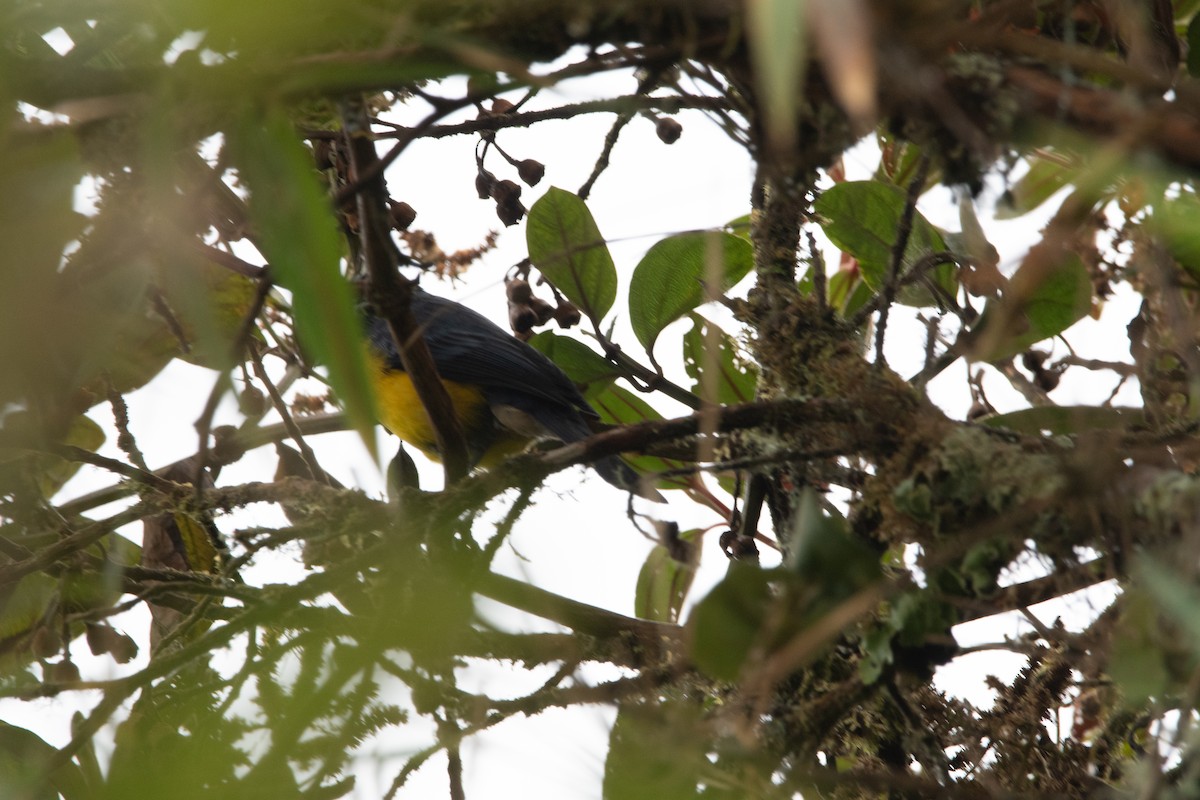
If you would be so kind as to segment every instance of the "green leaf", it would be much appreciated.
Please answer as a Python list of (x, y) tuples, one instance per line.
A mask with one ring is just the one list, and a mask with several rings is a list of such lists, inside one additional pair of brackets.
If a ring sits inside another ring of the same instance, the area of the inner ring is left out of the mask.
[(45, 615), (47, 608), (54, 600), (58, 592), (58, 581), (45, 573), (31, 573), (14, 582), (0, 588), (0, 640), (7, 639), (27, 630)]
[(615, 300), (618, 280), (615, 265), (602, 235), (584, 201), (572, 193), (553, 186), (530, 208), (526, 230), (530, 261), (594, 323), (598, 324), (611, 308)]
[[(694, 579), (696, 565), (676, 560), (667, 547), (657, 543), (648, 555), (639, 573), (635, 594), (635, 614), (639, 617), (656, 621), (673, 623), (677, 621), (683, 604)], [(678, 535), (686, 542), (691, 542), (699, 536), (699, 530), (691, 530)], [(695, 547), (689, 547), (687, 552), (699, 554)]]
[[(64, 458), (25, 446), (38, 429), (39, 420), (36, 412), (22, 409), (13, 411), (3, 416), (0, 431), (11, 437), (12, 445), (0, 444), (0, 485), (17, 485), (31, 479), (38, 487), (44, 498), (52, 498), (81, 468), (83, 462)], [(65, 422), (59, 443), (80, 448), (89, 452), (96, 452), (105, 440), (104, 431), (91, 419), (83, 414)]]
[[(81, 462), (68, 460), (49, 455), (37, 455), (31, 465), (36, 471), (36, 478), (43, 497), (52, 498), (70, 478), (74, 476), (82, 466)], [(81, 414), (72, 420), (62, 443), (95, 453), (104, 442), (106, 437), (102, 428), (90, 418)]]
[(745, 214), (728, 222), (723, 226), (723, 230), (740, 237), (751, 243), (752, 223), (750, 214)]
[(1077, 254), (1049, 246), (1037, 245), (1028, 255), (1011, 279), (1006, 294), (999, 299), (988, 303), (977, 325), (973, 357), (978, 360), (999, 361), (1020, 353), (1036, 343), (1060, 334), (1090, 312), (1093, 287), (1087, 268)]
[(0, 782), (6, 797), (40, 800), (82, 800), (93, 796), (100, 787), (88, 787), (83, 773), (75, 763), (67, 761), (52, 767), (58, 759), (58, 750), (31, 731), (0, 721)]
[(1195, 613), (1200, 606), (1200, 593), (1193, 583), (1181, 577), (1179, 571), (1148, 557), (1143, 557), (1138, 560), (1134, 571), (1139, 583), (1184, 635), (1185, 644), (1193, 654), (1200, 654), (1200, 616)]
[(893, 631), (889, 625), (884, 624), (870, 629), (863, 635), (860, 641), (860, 647), (862, 655), (858, 665), (859, 675), (864, 684), (869, 685), (874, 684), (883, 673), (884, 669), (894, 662), (894, 654), (892, 646)]
[(1188, 74), (1192, 77), (1200, 77), (1200, 14), (1192, 18), (1188, 25), (1186, 32), (1186, 40), (1188, 44), (1186, 66)]
[(370, 451), (375, 453), (375, 402), (368, 375), (361, 327), (352, 290), (339, 271), (341, 247), (328, 200), (313, 174), (311, 157), (298, 140), (295, 131), (281, 112), (271, 111), (263, 115), (247, 113), (233, 146), (239, 168), (251, 192), (250, 209), (260, 233), (261, 246), (277, 281), (292, 293), (297, 333), (311, 353), (329, 369), (329, 379), (352, 424)]
[(705, 757), (708, 743), (703, 734), (706, 729), (699, 704), (686, 700), (657, 698), (639, 703), (631, 701), (622, 703), (610, 735), (608, 753), (605, 764), (602, 796), (607, 800), (685, 800), (699, 796), (697, 785), (703, 770), (710, 765)]
[(888, 665), (895, 661), (895, 647), (918, 648), (927, 644), (932, 636), (945, 637), (959, 618), (958, 612), (952, 604), (941, 600), (938, 592), (930, 590), (917, 590), (901, 594), (890, 603), (886, 617), (876, 626), (870, 628), (861, 640), (863, 657), (859, 664), (859, 673), (865, 684), (874, 683)]
[(664, 419), (662, 415), (638, 395), (620, 386), (613, 385), (594, 399), (593, 404), (604, 422), (619, 425), (635, 424), (641, 422)]
[(726, 681), (736, 680), (747, 655), (759, 638), (761, 629), (772, 602), (771, 574), (754, 565), (735, 562), (730, 565), (727, 576), (706, 596), (698, 603), (690, 618), (694, 633), (692, 659), (704, 673), (717, 680)]
[(1177, 20), (1189, 18), (1200, 11), (1200, 0), (1174, 0), (1173, 3), (1175, 14)]
[(629, 289), (630, 322), (637, 337), (648, 352), (652, 350), (657, 337), (666, 326), (695, 308), (728, 290), (753, 269), (753, 248), (744, 238), (720, 231), (682, 233), (659, 241), (650, 248), (634, 270)]
[[(6, 135), (9, 121), (5, 118), (6, 130), (0, 133), (0, 139), (8, 153), (4, 169), (0, 174), (0, 186), (6, 191), (0, 204), (0, 232), (6, 243), (1, 263), (17, 274), (4, 274), (6, 281), (24, 277), (21, 271), (56, 269), (63, 254), (63, 248), (80, 230), (84, 219), (72, 210), (73, 192), (84, 172), (76, 139), (67, 132), (32, 132), (9, 141)], [(5, 294), (6, 301), (17, 299), (13, 294)]]
[(1153, 213), (1145, 222), (1147, 229), (1159, 236), (1173, 258), (1196, 280), (1200, 280), (1200, 199), (1193, 194), (1187, 193), (1175, 199), (1165, 201), (1155, 206)]
[(584, 390), (585, 397), (589, 397), (606, 389), (621, 373), (618, 367), (593, 350), (584, 343), (570, 337), (558, 335), (545, 330), (528, 339), (529, 344), (552, 360), (575, 384), (588, 387)]
[[(55, 577), (43, 572), (30, 573), (19, 580), (0, 585), (0, 640), (7, 640), (10, 645), (0, 656), (0, 675), (22, 666), (35, 657), (31, 649), (32, 642), (26, 635), (41, 624), (53, 624), (52, 614), (57, 608), (72, 613), (110, 608), (121, 595), (123, 567), (137, 564), (140, 559), (140, 548), (119, 534), (112, 533), (85, 549), (77, 566)], [(71, 639), (83, 632), (83, 623), (75, 621), (63, 632)], [(88, 562), (103, 565), (100, 569), (82, 568)]]
[(874, 176), (877, 181), (882, 179), (900, 187), (907, 187), (913, 180), (923, 152), (919, 146), (888, 133), (879, 133), (877, 137), (881, 155), (880, 163)]
[[(1035, 277), (1036, 288), (1025, 295), (1024, 305), (1030, 325), (1029, 344), (1063, 332), (1090, 312), (1093, 288), (1088, 270), (1078, 255), (1072, 253), (1065, 260), (1043, 274)], [(1024, 264), (1011, 279), (1015, 289), (1022, 283)]]
[(1124, 430), (1145, 421), (1142, 409), (1128, 408), (1085, 406), (1040, 406), (983, 419), (982, 423), (994, 428), (1004, 428), (1029, 434), (1069, 435), (1095, 430)]
[(1003, 200), (996, 208), (995, 219), (1013, 219), (1036, 209), (1047, 201), (1062, 188), (1076, 179), (1080, 171), (1081, 163), (1079, 157), (1068, 153), (1047, 149), (1034, 152), (1026, 157), (1030, 169), (1010, 187)]
[[(1, 119), (0, 142), (5, 148), (4, 168), (0, 172), (0, 241), (5, 242), (0, 258), (0, 295), (6, 304), (0, 320), (0, 409), (11, 403), (45, 403), (77, 388), (79, 363), (98, 352), (111, 353), (111, 321), (100, 316), (95, 299), (72, 289), (79, 280), (58, 271), (65, 247), (78, 236), (84, 219), (72, 211), (72, 194), (84, 172), (76, 140), (70, 132), (31, 132), (9, 140), (9, 131), (19, 129), (6, 114)], [(0, 86), (0, 101), (6, 97)]]
[(861, 271), (856, 270), (840, 270), (836, 272), (828, 279), (827, 290), (829, 305), (833, 308), (838, 310), (843, 317), (850, 317), (870, 299), (873, 293), (870, 288), (862, 278)]
[(1114, 628), (1109, 662), (1106, 670), (1129, 703), (1141, 705), (1151, 698), (1160, 696), (1169, 689), (1169, 674), (1165, 663), (1159, 609), (1145, 587), (1135, 586), (1126, 590), (1120, 616)]
[[(906, 192), (898, 187), (875, 181), (858, 181), (837, 184), (822, 194), (814, 205), (814, 209), (823, 219), (822, 226), (825, 233), (834, 244), (857, 259), (863, 278), (871, 289), (877, 291), (885, 285), (891, 266), (892, 253), (906, 202)], [(932, 253), (945, 251), (947, 246), (940, 232), (918, 211), (914, 211), (910, 233), (900, 269), (901, 275), (922, 258)], [(929, 290), (918, 285), (901, 291), (897, 300), (908, 305), (933, 305), (936, 299)], [(928, 273), (949, 293), (954, 289), (953, 268), (949, 265), (943, 265)]]
[[(229, 369), (237, 355), (233, 346), (234, 338), (241, 329), (243, 320), (255, 300), (258, 285), (252, 279), (208, 262), (192, 254), (182, 253), (173, 257), (170, 264), (164, 264), (156, 271), (157, 285), (182, 328), (189, 348), (181, 357), (192, 363), (216, 369)], [(179, 344), (172, 335), (170, 340), (175, 353), (179, 352)]]
[(819, 584), (822, 605), (831, 605), (843, 601), (880, 578), (881, 570), (879, 556), (860, 540), (851, 536), (845, 518), (828, 514), (821, 508), (815, 489), (804, 488), (795, 516), (786, 565), (808, 585)]
[(738, 347), (732, 338), (717, 326), (698, 315), (691, 314), (692, 328), (683, 336), (683, 354), (685, 370), (693, 382), (692, 391), (707, 402), (725, 405), (751, 402), (755, 397), (758, 375), (755, 365), (742, 357)]

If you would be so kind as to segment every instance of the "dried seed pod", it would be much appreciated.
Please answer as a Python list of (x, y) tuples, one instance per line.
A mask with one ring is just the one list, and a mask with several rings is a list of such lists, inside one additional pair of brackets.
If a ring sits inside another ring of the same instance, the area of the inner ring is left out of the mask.
[(389, 211), (391, 223), (395, 230), (400, 231), (407, 230), (414, 220), (416, 216), (416, 212), (408, 203), (389, 199)]
[(138, 648), (132, 638), (106, 625), (94, 624), (87, 624), (85, 634), (90, 651), (95, 655), (109, 654), (119, 663), (127, 663), (137, 656)]
[(134, 640), (129, 635), (115, 631), (113, 631), (114, 635), (110, 645), (109, 652), (117, 663), (123, 664), (128, 663), (134, 659), (138, 653), (138, 647)]
[(561, 300), (554, 312), (554, 319), (559, 326), (563, 328), (570, 328), (577, 324), (581, 321), (581, 313), (578, 307), (574, 304), (566, 300)]
[(1022, 364), (1028, 371), (1035, 373), (1041, 370), (1044, 362), (1048, 356), (1046, 352), (1034, 349), (1030, 349), (1023, 353), (1021, 358)]
[(526, 159), (518, 163), (517, 168), (519, 177), (523, 182), (532, 187), (538, 184), (544, 176), (545, 172), (545, 166), (541, 163), (533, 159)]
[(107, 639), (107, 633), (112, 631), (106, 626), (94, 624), (86, 624), (85, 637), (90, 651), (95, 655), (99, 656), (108, 652)]
[(496, 211), (499, 218), (506, 226), (511, 226), (520, 222), (526, 212), (526, 209), (517, 198), (511, 198), (509, 201), (497, 203)]
[(1058, 385), (1061, 379), (1061, 372), (1053, 369), (1049, 370), (1041, 369), (1034, 374), (1033, 379), (1034, 383), (1045, 392), (1053, 391)]
[(50, 658), (61, 650), (63, 642), (61, 637), (54, 627), (49, 625), (42, 625), (35, 630), (31, 642), (31, 650), (34, 656), (40, 659)]
[(510, 327), (516, 332), (520, 334), (530, 332), (536, 321), (536, 315), (532, 308), (528, 305), (522, 304), (510, 303), (509, 308), (509, 317)]
[(332, 147), (331, 142), (326, 139), (319, 139), (314, 141), (312, 149), (314, 162), (316, 169), (320, 171), (325, 171), (333, 168)]
[(492, 188), (491, 196), (500, 204), (518, 199), (521, 195), (522, 191), (522, 187), (514, 181), (506, 179), (495, 183)]
[(256, 417), (265, 413), (267, 409), (267, 402), (264, 393), (259, 389), (252, 385), (248, 385), (238, 396), (238, 402), (239, 408), (244, 415), (251, 417)]
[(532, 288), (527, 280), (519, 278), (515, 278), (506, 282), (506, 294), (510, 304), (528, 304), (533, 297)]
[(56, 683), (72, 683), (80, 681), (80, 673), (78, 667), (71, 661), (65, 660), (54, 664), (48, 664), (44, 666), (44, 677), (47, 682)]
[(666, 117), (659, 117), (656, 122), (656, 133), (659, 139), (666, 144), (673, 144), (680, 138), (682, 131), (682, 125), (672, 118)]
[(538, 297), (533, 297), (530, 301), (530, 306), (535, 314), (537, 327), (547, 324), (554, 316), (555, 312), (555, 307)]
[(233, 463), (239, 460), (245, 455), (246, 445), (238, 435), (238, 429), (231, 425), (219, 425), (212, 430), (212, 445), (211, 452), (217, 463), (224, 465)]
[(495, 176), (485, 169), (480, 169), (475, 180), (475, 184), (478, 195), (480, 199), (489, 199), (492, 195), (496, 182)]

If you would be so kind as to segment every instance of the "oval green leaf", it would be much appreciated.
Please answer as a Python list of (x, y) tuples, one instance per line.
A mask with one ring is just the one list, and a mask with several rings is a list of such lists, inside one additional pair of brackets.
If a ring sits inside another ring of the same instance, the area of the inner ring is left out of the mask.
[(647, 798), (666, 800), (691, 800), (702, 795), (696, 790), (699, 777), (710, 764), (706, 757), (710, 743), (702, 733), (707, 729), (700, 705), (686, 698), (658, 697), (621, 702), (610, 736), (601, 796), (608, 800), (643, 800)]
[(734, 562), (723, 580), (699, 602), (691, 616), (693, 628), (693, 661), (704, 673), (717, 680), (735, 681), (750, 650), (757, 641), (772, 600), (770, 574), (756, 566)]
[(1146, 228), (1158, 235), (1173, 258), (1194, 278), (1200, 278), (1200, 199), (1191, 194), (1181, 194), (1178, 198), (1167, 200), (1156, 205), (1152, 215), (1146, 221)]
[(691, 314), (693, 326), (683, 337), (683, 354), (685, 370), (693, 382), (692, 391), (707, 402), (724, 405), (752, 402), (755, 397), (758, 375), (756, 367), (742, 356), (736, 342), (720, 328), (696, 314)]
[(751, 242), (752, 226), (751, 214), (745, 214), (726, 223), (722, 228), (727, 232), (745, 239), (747, 242)]
[(687, 232), (666, 238), (654, 244), (636, 267), (630, 283), (629, 296), (630, 322), (639, 341), (649, 352), (662, 329), (688, 312), (728, 290), (753, 269), (753, 249), (745, 238), (721, 231)]
[(1044, 150), (1033, 153), (1025, 157), (1030, 169), (1010, 187), (996, 209), (995, 218), (1000, 220), (1017, 218), (1040, 207), (1062, 188), (1077, 178), (1082, 166), (1082, 161), (1079, 156), (1063, 151)]
[(1186, 68), (1189, 75), (1194, 78), (1200, 76), (1200, 15), (1192, 17), (1186, 30), (1186, 39), (1188, 46), (1186, 62)]
[[(899, 187), (878, 181), (857, 181), (837, 184), (822, 194), (813, 207), (822, 220), (822, 229), (834, 244), (857, 259), (863, 278), (871, 289), (877, 291), (885, 284), (890, 269), (892, 254), (906, 202), (906, 192)], [(902, 273), (928, 254), (947, 250), (943, 235), (918, 210), (913, 213), (911, 229), (901, 267)], [(914, 287), (899, 294), (898, 301), (907, 305), (934, 305), (936, 300), (928, 289)], [(952, 266), (944, 265), (930, 273), (944, 289), (952, 293), (954, 288)]]
[(1035, 343), (1062, 333), (1090, 311), (1093, 288), (1088, 270), (1077, 254), (1037, 245), (1028, 255), (1010, 281), (1008, 294), (988, 304), (978, 323), (972, 357), (984, 361), (1000, 361), (1022, 352)]
[[(695, 565), (676, 561), (667, 548), (660, 544), (651, 550), (639, 573), (635, 593), (635, 614), (640, 618), (669, 623), (678, 621), (680, 611), (690, 589), (695, 575)], [(693, 530), (679, 535), (685, 539), (695, 539), (700, 532)]]
[(611, 308), (616, 298), (617, 278), (615, 265), (602, 235), (584, 201), (574, 194), (557, 187), (552, 187), (530, 208), (526, 230), (529, 256), (532, 263), (596, 325)]

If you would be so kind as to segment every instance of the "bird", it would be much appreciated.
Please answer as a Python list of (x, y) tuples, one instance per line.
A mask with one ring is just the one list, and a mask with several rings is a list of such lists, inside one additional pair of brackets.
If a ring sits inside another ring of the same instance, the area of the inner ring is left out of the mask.
[[(410, 309), (461, 424), (471, 466), (488, 469), (529, 446), (531, 442), (550, 439), (568, 444), (591, 435), (590, 423), (600, 418), (567, 375), (540, 351), (509, 334), (482, 315), (458, 303), (413, 286)], [(380, 420), (385, 428), (435, 461), (441, 461), (434, 428), (403, 365), (388, 323), (363, 304), (369, 365), (378, 403)], [(661, 503), (663, 497), (653, 488), (643, 486), (637, 472), (618, 456), (598, 459), (591, 465), (606, 483)]]

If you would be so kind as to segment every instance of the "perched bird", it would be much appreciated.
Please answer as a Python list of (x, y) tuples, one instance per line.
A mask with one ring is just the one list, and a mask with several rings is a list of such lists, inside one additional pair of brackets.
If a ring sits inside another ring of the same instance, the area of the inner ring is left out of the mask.
[[(599, 417), (561, 369), (535, 349), (512, 336), (481, 315), (459, 304), (414, 287), (410, 307), (462, 426), (471, 465), (488, 468), (537, 440), (552, 439), (567, 443), (590, 436), (589, 421)], [(434, 429), (403, 366), (388, 324), (369, 312), (365, 318), (371, 365), (382, 422), (387, 429), (434, 460), (440, 461)], [(656, 501), (663, 499), (654, 488), (641, 488), (638, 474), (617, 456), (596, 460), (592, 466), (610, 484)]]

